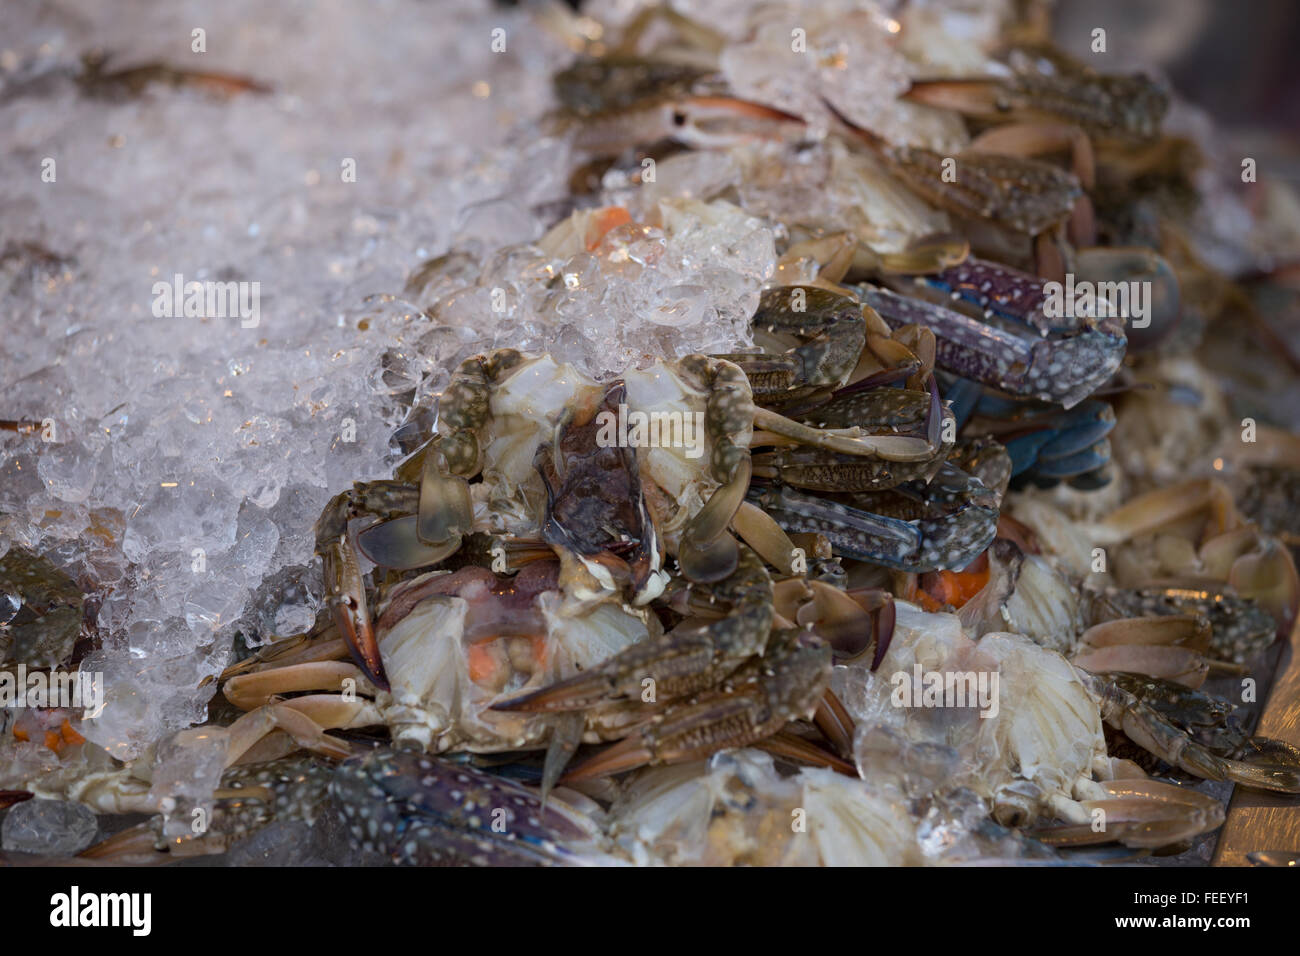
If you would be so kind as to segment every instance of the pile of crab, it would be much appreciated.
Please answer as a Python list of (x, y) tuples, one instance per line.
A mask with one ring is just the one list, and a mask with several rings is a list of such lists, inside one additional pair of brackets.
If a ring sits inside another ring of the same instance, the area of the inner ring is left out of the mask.
[[(1280, 515), (1243, 514), (1238, 480), (1268, 466), (1282, 482), (1300, 460), (1292, 436), (1266, 428), (1264, 445), (1245, 448), (1201, 375), (1202, 400), (1178, 403), (1173, 374), (1197, 367), (1191, 332), (1231, 308), (1232, 296), (1180, 302), (1179, 285), (1217, 283), (1185, 237), (1191, 212), (1150, 198), (1151, 183), (1190, 181), (1175, 159), (1185, 143), (1161, 132), (1168, 96), (1146, 76), (1102, 74), (1030, 41), (1030, 24), (1003, 24), (1005, 45), (974, 74), (910, 82), (897, 107), (946, 148), (889, 140), (825, 98), (816, 117), (736, 96), (717, 67), (721, 39), (675, 15), (627, 25), (622, 41), (558, 75), (556, 124), (578, 156), (570, 211), (535, 245), (556, 263), (584, 255), (599, 268), (623, 269), (647, 237), (670, 235), (684, 221), (775, 223), (782, 244), (740, 352), (653, 357), (600, 381), (547, 352), (496, 349), (461, 361), (432, 408), (414, 408), (401, 437), (411, 445), (391, 480), (360, 482), (336, 495), (315, 527), (329, 606), (312, 632), (270, 642), (226, 669), (220, 689), (232, 717), (192, 732), (224, 737), (226, 771), (203, 832), (167, 826), (165, 813), (88, 851), (95, 858), (130, 860), (222, 851), (271, 823), (337, 816), (355, 854), (401, 862), (950, 863), (997, 858), (1087, 859), (1183, 847), (1223, 824), (1224, 803), (1193, 784), (1205, 780), (1298, 794), (1300, 750), (1247, 732), (1230, 702), (1201, 686), (1252, 686), (1269, 648), (1294, 625), (1300, 588)], [(21, 790), (84, 801), (101, 812), (168, 812), (140, 766), (22, 780)], [(1149, 297), (1139, 323), (1109, 307), (1054, 308), (1050, 281), (1142, 284)], [(444, 290), (466, 264), (453, 255), (420, 269), (410, 291)], [(674, 196), (675, 168), (699, 185), (705, 163), (718, 168), (716, 191)], [(1188, 428), (1176, 447), (1143, 459), (1165, 421)], [(534, 277), (542, 290), (562, 269)]]

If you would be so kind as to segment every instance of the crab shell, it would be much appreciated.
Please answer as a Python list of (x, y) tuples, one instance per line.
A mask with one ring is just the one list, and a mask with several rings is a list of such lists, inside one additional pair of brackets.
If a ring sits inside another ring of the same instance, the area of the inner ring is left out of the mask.
[[(534, 465), (537, 448), (554, 435), (557, 408), (566, 408), (606, 388), (546, 353), (525, 361), (492, 392), (482, 482), (472, 486), (476, 530), (536, 537), (545, 505), (545, 489)], [(641, 444), (636, 449), (638, 469), (656, 528), (671, 553), (676, 551), (682, 529), (719, 485), (709, 472), (711, 437), (696, 424), (704, 422), (707, 394), (672, 365), (658, 361), (647, 368), (625, 372), (628, 418), (639, 413), (670, 415), (684, 427), (655, 446)], [(637, 596), (642, 604), (661, 593), (667, 577), (661, 573), (655, 577), (653, 593)], [(751, 432), (731, 436), (734, 443), (747, 447)]]

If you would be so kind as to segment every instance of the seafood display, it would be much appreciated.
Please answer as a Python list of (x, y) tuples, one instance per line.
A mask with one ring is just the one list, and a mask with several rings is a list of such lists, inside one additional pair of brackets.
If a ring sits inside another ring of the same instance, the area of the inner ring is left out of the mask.
[[(410, 238), (403, 281), (339, 322), (319, 348), (368, 383), (377, 411), (354, 410), (322, 375), (293, 398), (293, 430), (317, 431), (323, 450), (354, 443), (360, 417), (369, 458), (331, 459), (311, 495), (276, 486), (263, 507), (255, 468), (155, 451), (172, 490), (196, 467), (249, 491), (225, 513), (216, 493), (168, 527), (149, 500), (101, 504), (105, 465), (145, 442), (128, 411), (72, 418), (101, 464), (84, 490), (59, 483), (60, 412), (0, 406), (0, 475), (16, 490), (39, 474), (31, 499), (0, 493), (0, 806), (7, 834), (60, 814), (85, 826), (53, 849), (5, 836), (6, 862), (37, 852), (92, 863), (158, 865), (201, 857), (327, 865), (951, 865), (1209, 862), (1232, 788), (1300, 796), (1300, 744), (1256, 732), (1278, 657), (1300, 618), (1300, 436), (1294, 410), (1263, 402), (1257, 329), (1283, 336), (1296, 313), (1300, 202), (1278, 179), (1275, 202), (1248, 204), (1187, 130), (1181, 98), (1164, 80), (1058, 50), (1037, 2), (791, 3), (766, 5), (654, 4), (537, 5), (518, 15), (551, 84), (514, 142), (552, 165), (535, 187), (496, 182), (527, 219), (487, 198), (441, 239)], [(256, 110), (282, 95), (258, 76), (160, 63), (130, 68), (97, 51), (66, 70), (6, 86), (0, 105), (56, 87), (109, 109), (167, 95)], [(78, 260), (27, 240), (4, 246), (0, 267), (16, 288), (58, 284)], [(211, 560), (237, 568), (240, 599), (171, 582)], [(274, 440), (276, 414), (250, 411), (233, 429), (248, 446)], [(180, 549), (155, 569), (148, 535), (185, 525)], [(182, 618), (200, 667), (153, 636)], [(295, 497), (293, 537), (262, 513)], [(201, 429), (220, 412), (182, 401), (178, 414)], [(232, 357), (218, 383), (231, 396), (245, 367)], [(186, 689), (158, 704), (146, 692), (167, 680)], [(1272, 355), (1288, 385), (1300, 366)], [(1210, 230), (1225, 206), (1242, 220)], [(37, 508), (46, 490), (66, 505)]]

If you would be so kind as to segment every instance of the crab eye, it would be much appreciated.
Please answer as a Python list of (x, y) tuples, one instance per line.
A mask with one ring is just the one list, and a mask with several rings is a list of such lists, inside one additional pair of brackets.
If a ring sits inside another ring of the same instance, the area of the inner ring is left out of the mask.
[(686, 125), (688, 120), (688, 115), (683, 111), (677, 110), (673, 112), (672, 119), (674, 125), (678, 127), (682, 127)]

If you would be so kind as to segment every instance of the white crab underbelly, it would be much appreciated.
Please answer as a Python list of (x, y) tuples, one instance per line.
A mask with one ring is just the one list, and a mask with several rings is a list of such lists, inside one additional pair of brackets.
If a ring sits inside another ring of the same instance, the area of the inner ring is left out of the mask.
[(654, 619), (609, 602), (573, 613), (558, 592), (546, 592), (538, 600), (546, 632), (533, 638), (517, 635), (466, 640), (465, 631), (470, 604), (461, 597), (429, 598), (379, 637), (379, 646), (389, 672), (391, 689), (375, 699), (396, 743), (414, 743), (429, 751), (464, 750), (487, 752), (534, 747), (545, 742), (551, 722), (547, 717), (489, 709), (497, 701), (544, 687), (594, 666), (649, 636), (647, 622), (655, 626)]

